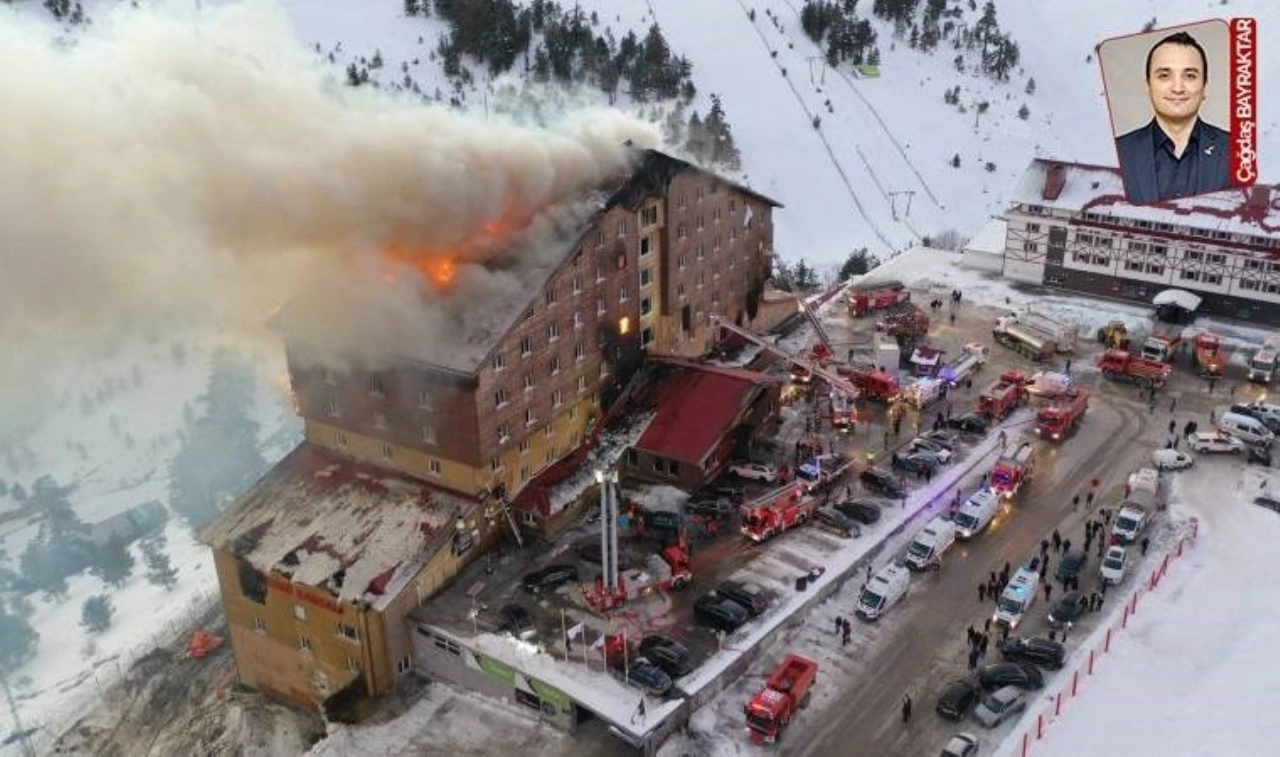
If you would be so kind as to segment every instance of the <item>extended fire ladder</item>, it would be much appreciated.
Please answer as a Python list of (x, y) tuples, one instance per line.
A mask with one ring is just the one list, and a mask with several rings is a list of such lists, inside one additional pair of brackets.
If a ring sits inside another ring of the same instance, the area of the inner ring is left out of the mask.
[(833, 344), (830, 339), (820, 320), (806, 302), (803, 297), (797, 297), (797, 302), (799, 310), (804, 314), (809, 322), (813, 327), (819, 340), (819, 343), (828, 356), (828, 359), (834, 359), (835, 356)]
[(506, 487), (500, 483), (486, 492), (486, 517), (492, 522), (499, 514), (494, 512), (495, 508), (501, 510), (501, 515), (504, 516), (519, 547), (524, 547), (523, 538), (511, 507), (511, 503), (506, 494)]
[(791, 354), (781, 348), (750, 331), (737, 326), (718, 315), (712, 314), (710, 318), (712, 324), (738, 335), (752, 343), (804, 369), (827, 382), (833, 391), (852, 399), (858, 398), (859, 394), (857, 387), (846, 378), (804, 359)]

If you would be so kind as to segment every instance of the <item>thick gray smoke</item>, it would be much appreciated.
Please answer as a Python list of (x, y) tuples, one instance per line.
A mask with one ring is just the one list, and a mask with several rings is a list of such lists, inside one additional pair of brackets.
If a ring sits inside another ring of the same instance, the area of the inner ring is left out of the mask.
[[(166, 10), (121, 9), (100, 17), (69, 44), (52, 44), (50, 26), (0, 9), (0, 343), (0, 349), (75, 338), (97, 329), (171, 320), (178, 314), (259, 325), (307, 279), (371, 283), (377, 276), (346, 276), (348, 266), (388, 244), (423, 250), (456, 249), (494, 221), (512, 229), (620, 171), (632, 157), (624, 142), (656, 146), (655, 128), (608, 109), (567, 115), (556, 126), (539, 130), (420, 104), (370, 89), (345, 87), (334, 67), (322, 63), (294, 37), (284, 14), (271, 3), (229, 4), (194, 14), (186, 2)], [(357, 307), (374, 296), (367, 292), (334, 299), (324, 313), (338, 324), (361, 313), (340, 311), (344, 303)], [(466, 293), (480, 297), (487, 291), (481, 268), (466, 270)], [(510, 276), (493, 281), (496, 292), (511, 291)]]

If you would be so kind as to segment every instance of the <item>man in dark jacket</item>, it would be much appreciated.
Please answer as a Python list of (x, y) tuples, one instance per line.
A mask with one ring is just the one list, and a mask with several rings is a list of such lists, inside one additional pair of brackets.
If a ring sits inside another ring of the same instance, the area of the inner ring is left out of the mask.
[(1165, 36), (1151, 48), (1146, 59), (1146, 88), (1155, 116), (1146, 125), (1117, 137), (1116, 146), (1127, 200), (1135, 204), (1146, 204), (1179, 197), (1223, 190), (1232, 186), (1229, 174), (1230, 133), (1202, 120), (1199, 114), (1206, 97), (1208, 73), (1207, 57), (1202, 46), (1185, 31)]

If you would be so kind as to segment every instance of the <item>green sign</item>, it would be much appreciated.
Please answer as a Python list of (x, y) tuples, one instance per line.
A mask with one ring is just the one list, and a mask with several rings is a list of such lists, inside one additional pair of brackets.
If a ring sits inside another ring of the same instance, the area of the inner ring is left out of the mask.
[(476, 653), (474, 656), (479, 667), (489, 676), (513, 686), (515, 685), (516, 670), (513, 668), (495, 659)]
[(540, 698), (545, 702), (549, 702), (554, 704), (562, 711), (568, 711), (571, 709), (572, 701), (568, 696), (558, 690), (532, 678), (528, 678), (530, 685)]

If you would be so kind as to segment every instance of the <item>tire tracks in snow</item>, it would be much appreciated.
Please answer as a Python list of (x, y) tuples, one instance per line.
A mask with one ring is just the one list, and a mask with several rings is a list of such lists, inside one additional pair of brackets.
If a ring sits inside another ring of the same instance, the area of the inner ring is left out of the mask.
[[(934, 194), (931, 188), (909, 157), (877, 110), (855, 84), (848, 74), (837, 67), (827, 66), (841, 78), (879, 125), (889, 140), (920, 184), (926, 195), (937, 208), (941, 210), (945, 209)], [(801, 31), (801, 36), (825, 59), (824, 51)], [(791, 0), (782, 0), (800, 21), (800, 12)]]
[[(813, 128), (814, 132), (822, 143), (832, 164), (841, 178), (859, 213), (879, 240), (890, 253), (896, 252), (895, 247), (867, 211), (856, 191), (853, 183), (839, 161), (829, 141), (820, 128)], [(791, 91), (797, 103), (806, 116), (811, 125), (816, 115), (808, 106), (789, 75), (785, 74), (759, 25), (758, 19), (753, 19), (743, 0), (734, 0), (752, 27), (773, 64)], [(919, 238), (917, 234), (907, 226), (913, 235)]]

